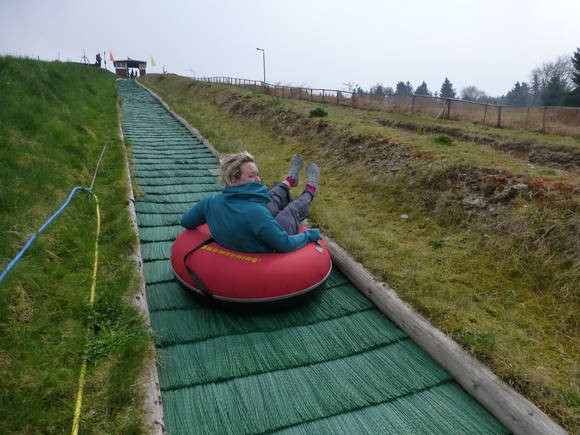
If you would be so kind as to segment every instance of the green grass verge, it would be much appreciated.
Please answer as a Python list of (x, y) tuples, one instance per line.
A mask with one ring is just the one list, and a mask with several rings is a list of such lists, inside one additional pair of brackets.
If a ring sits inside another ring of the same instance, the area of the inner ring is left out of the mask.
[(103, 145), (107, 147), (93, 188), (100, 202), (101, 230), (95, 303), (89, 301), (97, 224), (95, 199), (85, 191), (77, 192), (68, 207), (38, 238), (0, 285), (0, 433), (65, 433), (71, 431), (81, 363), (85, 356), (88, 364), (80, 426), (83, 433), (143, 433), (143, 392), (138, 381), (151, 357), (151, 341), (143, 317), (131, 302), (138, 284), (135, 266), (130, 260), (136, 241), (127, 212), (127, 186), (124, 145), (119, 138), (115, 76), (105, 71), (81, 65), (41, 62), (10, 57), (0, 57), (0, 235), (0, 266), (3, 270), (40, 226), (61, 206), (74, 186), (89, 186)]
[(288, 160), (296, 151), (317, 162), (322, 170), (321, 191), (311, 210), (310, 221), (339, 242), (380, 279), (390, 283), (399, 295), (562, 425), (571, 430), (578, 427), (579, 386), (577, 373), (580, 264), (578, 203), (579, 181), (577, 169), (566, 170), (580, 147), (577, 140), (442, 121), (325, 105), (328, 116), (319, 119), (308, 114), (320, 104), (273, 98), (260, 93), (232, 87), (206, 84), (171, 75), (149, 75), (141, 80), (203, 134), (221, 153), (247, 149), (257, 157), (264, 183), (269, 184), (286, 174)]

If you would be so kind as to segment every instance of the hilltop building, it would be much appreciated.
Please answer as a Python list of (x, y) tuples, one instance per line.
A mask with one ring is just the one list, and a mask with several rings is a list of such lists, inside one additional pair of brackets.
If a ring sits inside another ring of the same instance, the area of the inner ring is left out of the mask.
[(128, 58), (129, 59), (123, 60), (116, 60), (113, 62), (114, 64), (116, 75), (123, 77), (130, 77), (131, 70), (138, 69), (139, 73), (138, 74), (140, 77), (146, 75), (146, 70), (147, 62)]

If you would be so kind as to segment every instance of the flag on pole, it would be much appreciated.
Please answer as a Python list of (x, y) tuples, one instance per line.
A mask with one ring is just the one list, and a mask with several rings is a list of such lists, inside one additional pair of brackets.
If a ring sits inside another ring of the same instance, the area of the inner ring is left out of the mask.
[(157, 66), (156, 65), (155, 61), (152, 55), (151, 58), (151, 66), (153, 67)]
[(115, 60), (111, 51), (110, 54), (109, 58), (111, 62), (114, 62)]

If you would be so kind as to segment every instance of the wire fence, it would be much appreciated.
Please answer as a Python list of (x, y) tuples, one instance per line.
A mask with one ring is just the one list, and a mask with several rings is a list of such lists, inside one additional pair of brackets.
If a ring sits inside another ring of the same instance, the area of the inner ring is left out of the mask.
[(275, 85), (260, 81), (228, 77), (203, 77), (196, 80), (219, 84), (226, 84), (260, 90), (271, 96), (298, 99), (327, 104), (334, 104), (362, 109), (406, 113), (442, 119), (461, 121), (501, 128), (509, 128), (580, 137), (580, 107), (540, 106), (523, 107), (482, 103), (450, 98), (416, 95), (409, 96), (391, 95), (380, 95), (339, 90), (310, 88)]

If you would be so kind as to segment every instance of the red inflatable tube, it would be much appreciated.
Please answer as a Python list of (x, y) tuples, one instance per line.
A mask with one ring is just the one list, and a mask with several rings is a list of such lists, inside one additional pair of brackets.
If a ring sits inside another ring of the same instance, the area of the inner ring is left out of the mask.
[(204, 224), (192, 230), (185, 230), (180, 233), (173, 244), (171, 254), (171, 262), (174, 274), (182, 285), (198, 293), (219, 301), (249, 303), (275, 302), (303, 295), (322, 286), (331, 272), (332, 264), (329, 252), (323, 241), (309, 243), (301, 249), (287, 253), (276, 253), (262, 254), (238, 252), (223, 247), (212, 241), (208, 226)]

